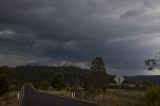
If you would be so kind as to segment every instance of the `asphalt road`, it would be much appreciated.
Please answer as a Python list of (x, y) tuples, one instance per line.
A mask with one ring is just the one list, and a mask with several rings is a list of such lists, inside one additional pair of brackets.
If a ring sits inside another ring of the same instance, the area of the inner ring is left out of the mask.
[(37, 92), (29, 85), (26, 85), (24, 91), (24, 95), (23, 99), (22, 106), (99, 106), (97, 105), (88, 103), (82, 102), (75, 100), (65, 98), (61, 97), (53, 96), (54, 95), (49, 95)]

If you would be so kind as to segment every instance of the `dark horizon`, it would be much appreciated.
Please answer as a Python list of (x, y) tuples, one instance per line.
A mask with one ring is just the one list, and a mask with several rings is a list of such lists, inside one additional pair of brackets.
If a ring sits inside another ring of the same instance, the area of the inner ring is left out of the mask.
[[(68, 68), (68, 67), (72, 68), (70, 67), (76, 68), (83, 69), (81, 70), (91, 71), (91, 68), (90, 67), (86, 68), (78, 67), (80, 66), (68, 65), (62, 65), (64, 66), (60, 65), (55, 66), (51, 65), (37, 65), (28, 64), (24, 65), (12, 66), (0, 66), (0, 69), (10, 68), (11, 69), (15, 69), (19, 67), (44, 67), (48, 68), (46, 67), (50, 68), (54, 67), (52, 68), (60, 68), (63, 67), (61, 68), (66, 67)], [(147, 75), (143, 74), (139, 74), (135, 75), (137, 74), (131, 75), (126, 75), (120, 74), (121, 75), (127, 77), (133, 77), (131, 76), (138, 77), (152, 76), (150, 77), (154, 76), (152, 77), (159, 76), (160, 76), (160, 75), (155, 75), (145, 74)], [(110, 70), (106, 70), (107, 74), (113, 76), (119, 75), (119, 74), (110, 72)]]

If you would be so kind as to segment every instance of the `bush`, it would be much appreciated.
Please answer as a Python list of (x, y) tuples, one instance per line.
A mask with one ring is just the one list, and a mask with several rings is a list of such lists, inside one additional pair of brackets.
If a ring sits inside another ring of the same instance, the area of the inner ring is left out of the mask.
[(48, 80), (45, 79), (41, 81), (40, 84), (41, 84), (40, 88), (41, 90), (45, 90), (49, 89), (50, 84)]
[(156, 86), (149, 86), (146, 91), (144, 96), (145, 100), (148, 104), (150, 106), (160, 106), (160, 88)]
[(1, 96), (9, 90), (9, 86), (7, 81), (5, 77), (1, 76), (0, 77), (0, 96)]
[(33, 82), (34, 87), (39, 90), (41, 87), (41, 83), (37, 81), (38, 82)]
[(60, 90), (66, 87), (65, 83), (66, 85), (64, 77), (62, 74), (57, 74), (54, 76), (53, 77), (51, 81), (51, 86), (56, 89), (59, 90)]

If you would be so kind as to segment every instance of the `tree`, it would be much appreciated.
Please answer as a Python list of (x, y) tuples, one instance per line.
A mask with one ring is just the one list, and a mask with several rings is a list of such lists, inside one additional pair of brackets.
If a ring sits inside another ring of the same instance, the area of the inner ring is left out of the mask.
[(107, 87), (107, 75), (105, 65), (103, 59), (101, 57), (97, 57), (92, 61), (91, 66), (91, 71), (88, 75), (85, 81), (84, 82), (84, 86), (86, 90), (95, 91), (105, 91)]
[(159, 51), (158, 55), (154, 56), (156, 57), (152, 59), (149, 59), (145, 60), (145, 63), (148, 68), (148, 70), (159, 70), (160, 68), (160, 53)]
[(94, 71), (101, 71), (106, 72), (106, 70), (104, 62), (102, 58), (101, 57), (97, 57), (92, 61), (91, 66), (91, 70)]
[(64, 88), (65, 88), (65, 80), (63, 75), (61, 74), (56, 74), (55, 76), (54, 74), (52, 81), (51, 79), (51, 84), (53, 88), (60, 90)]
[(100, 92), (101, 91), (105, 91), (107, 87), (107, 74), (105, 72), (101, 71), (96, 71), (98, 72), (91, 72), (87, 77), (84, 84), (86, 90), (92, 90)]

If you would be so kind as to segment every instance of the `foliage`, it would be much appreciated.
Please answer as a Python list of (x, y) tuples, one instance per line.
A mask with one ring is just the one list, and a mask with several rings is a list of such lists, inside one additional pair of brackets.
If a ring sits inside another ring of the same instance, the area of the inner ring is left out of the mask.
[(1, 74), (0, 79), (0, 96), (1, 96), (9, 90), (9, 86), (7, 81), (4, 75), (3, 77)]
[(20, 85), (20, 84), (16, 82), (19, 82), (17, 78), (15, 73), (11, 70), (12, 69), (6, 66), (2, 66), (4, 67), (0, 67), (0, 94), (1, 96), (6, 93), (12, 90), (18, 90), (18, 89)]
[(145, 60), (145, 63), (148, 68), (148, 70), (152, 70), (156, 68), (156, 67), (159, 68), (157, 66), (159, 65), (157, 64), (155, 59), (147, 59), (149, 60)]
[(17, 73), (19, 79), (25, 82), (39, 82), (43, 79), (45, 79), (49, 81), (50, 82), (56, 74), (61, 74), (63, 75), (65, 80), (69, 86), (73, 86), (75, 83), (75, 79), (77, 79), (81, 81), (84, 79), (89, 71), (89, 70), (70, 66), (66, 67), (64, 66), (60, 67), (48, 66), (19, 66), (15, 68), (10, 69)]
[(84, 95), (83, 88), (82, 88), (79, 86), (76, 87), (72, 89), (75, 89), (73, 90), (75, 93), (76, 98), (82, 98)]
[(144, 97), (149, 106), (159, 106), (160, 104), (160, 88), (156, 86), (149, 86), (146, 91)]
[(106, 72), (106, 70), (104, 62), (102, 58), (101, 57), (97, 57), (92, 61), (91, 66), (91, 70), (94, 71), (101, 71)]
[(48, 80), (44, 79), (40, 82), (40, 89), (44, 90), (49, 89), (50, 84)]
[(148, 68), (148, 70), (151, 70), (158, 69), (159, 71), (160, 67), (160, 53), (159, 51), (158, 55), (154, 56), (156, 57), (152, 59), (149, 59), (145, 60), (145, 63)]
[(102, 92), (106, 91), (107, 85), (107, 77), (105, 65), (103, 59), (100, 57), (96, 57), (91, 63), (91, 71), (87, 76), (84, 82), (84, 87), (87, 92), (94, 93), (92, 92), (97, 91), (99, 92), (104, 91)]
[(107, 85), (107, 74), (105, 72), (101, 71), (95, 71), (97, 72), (92, 72), (89, 74), (84, 82), (84, 86), (85, 90), (96, 91), (100, 92), (101, 91), (106, 91)]
[(53, 88), (60, 90), (64, 88), (65, 88), (65, 80), (63, 75), (61, 74), (57, 74), (55, 75), (54, 75), (51, 81), (51, 84)]
[(39, 90), (41, 87), (41, 82), (37, 81), (35, 82), (33, 82), (34, 87)]

